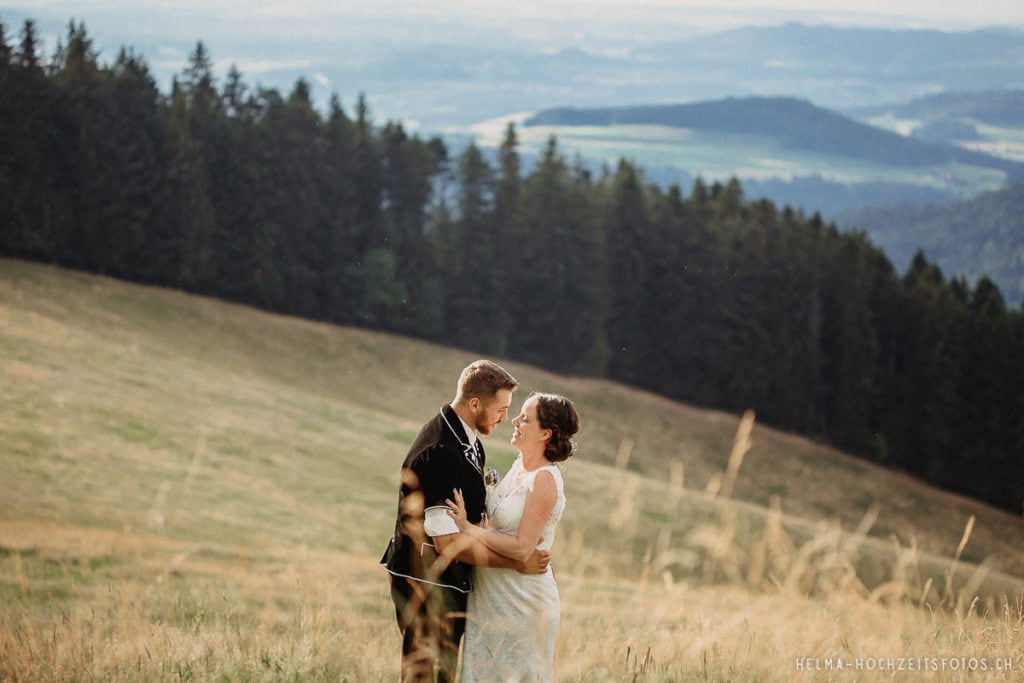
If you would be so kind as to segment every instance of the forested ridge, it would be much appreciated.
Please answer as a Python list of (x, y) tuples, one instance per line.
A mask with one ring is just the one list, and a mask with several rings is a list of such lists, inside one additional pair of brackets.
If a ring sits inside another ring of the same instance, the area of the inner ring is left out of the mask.
[(966, 120), (993, 125), (1013, 127), (1024, 125), (1024, 88), (1013, 88), (1006, 90), (991, 90), (979, 92), (942, 92), (921, 96), (903, 104), (890, 104), (874, 106), (858, 107), (856, 113), (860, 116), (868, 116), (879, 113), (890, 113), (896, 116), (920, 119), (926, 122), (957, 121)]
[(947, 204), (876, 206), (841, 212), (835, 219), (843, 223), (862, 227), (877, 240), (886, 244), (889, 257), (895, 263), (908, 264), (916, 251), (923, 249), (930, 259), (943, 264), (961, 264), (958, 270), (968, 274), (985, 273), (1001, 286), (1002, 292), (1009, 305), (1024, 301), (1024, 248), (1021, 244), (1021, 237), (1024, 233), (1024, 181), (965, 200)]
[(218, 84), (201, 42), (167, 95), (159, 91), (143, 58), (124, 48), (110, 65), (100, 63), (83, 25), (72, 24), (53, 57), (40, 56), (34, 25), (27, 21), (16, 43), (0, 28), (0, 253), (190, 291), (298, 316), (386, 330), (535, 364), (558, 372), (607, 377), (691, 403), (733, 411), (753, 408), (762, 422), (819, 439), (1020, 514), (1024, 488), (1024, 313), (1008, 309), (992, 281), (949, 278), (919, 254), (903, 276), (862, 233), (846, 233), (801, 210), (745, 199), (739, 182), (657, 187), (627, 160), (598, 175), (564, 156), (554, 138), (529, 173), (521, 168), (513, 126), (493, 162), (474, 144), (452, 159), (442, 141), (409, 134), (399, 122), (376, 124), (363, 97), (349, 115), (336, 97), (321, 114), (302, 79), (289, 94), (248, 86), (235, 68)]
[(793, 97), (744, 97), (684, 104), (590, 109), (558, 108), (539, 112), (525, 121), (523, 125), (602, 126), (639, 124), (657, 125), (731, 134), (760, 135), (776, 140), (785, 147), (805, 150), (833, 157), (840, 156), (896, 167), (938, 165), (954, 162), (1000, 170), (1013, 180), (1024, 180), (1024, 164), (947, 144), (933, 143), (874, 127)]

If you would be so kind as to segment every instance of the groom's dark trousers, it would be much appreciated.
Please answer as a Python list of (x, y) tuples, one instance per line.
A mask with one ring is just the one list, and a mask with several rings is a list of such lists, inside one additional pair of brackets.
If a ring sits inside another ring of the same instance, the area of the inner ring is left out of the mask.
[(435, 660), (439, 681), (455, 682), (460, 642), (464, 633), (467, 595), (456, 590), (391, 575), (391, 591), (396, 610), (396, 617), (403, 636), (402, 651), (402, 681), (433, 681)]
[(450, 406), (444, 406), (435, 417), (424, 425), (409, 451), (403, 464), (395, 531), (381, 560), (389, 572), (398, 625), (403, 635), (402, 681), (433, 680), (435, 658), (441, 681), (454, 681), (460, 642), (464, 633), (466, 606), (471, 585), (472, 567), (459, 561), (445, 558), (438, 564), (432, 540), (424, 530), (425, 509), (432, 507), (443, 507), (455, 489), (462, 489), (468, 517), (474, 524), (483, 517), (486, 491), (481, 473), (484, 455), (478, 464), (467, 458), (466, 445), (469, 441), (461, 422)]

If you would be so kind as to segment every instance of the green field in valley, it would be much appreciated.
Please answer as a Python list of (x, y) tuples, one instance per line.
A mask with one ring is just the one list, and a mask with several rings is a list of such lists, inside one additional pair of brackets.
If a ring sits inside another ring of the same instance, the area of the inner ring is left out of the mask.
[[(998, 170), (958, 163), (918, 167), (894, 167), (859, 160), (792, 149), (766, 136), (723, 134), (657, 125), (565, 126), (519, 126), (525, 116), (515, 118), (522, 153), (541, 154), (551, 136), (555, 136), (561, 151), (570, 159), (577, 156), (589, 162), (603, 163), (613, 170), (621, 158), (634, 162), (638, 167), (663, 174), (668, 170), (689, 177), (700, 177), (709, 182), (727, 180), (732, 177), (751, 180), (791, 179), (814, 177), (841, 184), (882, 183), (903, 184), (944, 191), (958, 198), (966, 198), (1005, 186), (1006, 175)], [(1018, 132), (1000, 130), (972, 145), (974, 149), (1013, 159), (1020, 141)], [(499, 147), (509, 118), (482, 123), (474, 129), (482, 146)], [(887, 120), (878, 122), (878, 126), (899, 132), (911, 123)]]

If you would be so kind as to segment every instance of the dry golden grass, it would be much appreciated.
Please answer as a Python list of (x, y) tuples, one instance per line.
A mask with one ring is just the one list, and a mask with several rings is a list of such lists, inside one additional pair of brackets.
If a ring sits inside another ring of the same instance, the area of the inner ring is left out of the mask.
[[(0, 601), (0, 680), (395, 680), (400, 645), (379, 556), (392, 525), (398, 462), (422, 421), (453, 393), (455, 376), (472, 355), (393, 337), (262, 314), (244, 308), (33, 265), (0, 260)], [(911, 680), (1016, 680), (1024, 670), (1021, 520), (749, 422), (734, 416), (697, 410), (604, 382), (559, 377), (509, 363), (525, 390), (548, 389), (572, 395), (584, 418), (580, 457), (565, 471), (569, 506), (554, 552), (564, 611), (555, 663), (560, 680), (901, 680), (903, 672), (865, 670), (892, 657), (921, 667), (946, 659), (946, 671), (914, 671)], [(488, 445), (497, 467), (507, 466), (513, 454), (502, 431)], [(986, 663), (988, 671), (954, 672), (947, 662), (963, 657)], [(809, 671), (841, 659), (860, 671)], [(1013, 672), (994, 670), (1009, 659)]]
[(0, 531), (9, 543), (3, 569), (20, 584), (16, 596), (5, 596), (6, 608), (0, 622), (0, 678), (7, 680), (101, 680), (322, 679), (369, 680), (383, 678), (397, 645), (388, 623), (379, 567), (368, 556), (288, 547), (241, 548), (176, 542), (150, 535), (8, 523)]

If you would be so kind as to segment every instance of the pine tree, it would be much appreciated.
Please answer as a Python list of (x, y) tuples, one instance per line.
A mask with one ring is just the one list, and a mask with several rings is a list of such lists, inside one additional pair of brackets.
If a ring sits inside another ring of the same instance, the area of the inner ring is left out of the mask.
[(150, 256), (159, 241), (154, 239), (154, 226), (159, 223), (161, 200), (165, 185), (165, 153), (166, 143), (160, 109), (160, 94), (144, 60), (127, 50), (122, 50), (107, 79), (109, 87), (105, 94), (104, 132), (100, 147), (106, 185), (103, 194), (107, 204), (102, 214), (103, 227), (110, 249), (107, 262), (112, 273), (137, 281), (148, 281)]
[(1010, 435), (1023, 416), (1019, 397), (1021, 356), (1017, 354), (1012, 323), (999, 290), (989, 278), (983, 276), (969, 295), (968, 310), (968, 325), (963, 343), (961, 364), (964, 370), (956, 389), (961, 412), (955, 428), (955, 440), (950, 445), (957, 456), (950, 464), (951, 473), (963, 492), (995, 503), (1001, 507), (1012, 510), (1021, 502), (1019, 497), (1020, 453)]
[(478, 147), (472, 142), (458, 159), (459, 192), (456, 221), (451, 225), (441, 245), (442, 261), (444, 272), (445, 337), (450, 344), (463, 348), (492, 353), (497, 344), (494, 332), (493, 301), (498, 285), (495, 269), (497, 260), (494, 225), (494, 173)]
[[(1004, 438), (1005, 452), (1009, 457), (1009, 472), (1004, 483), (1006, 488), (1003, 499), (1006, 509), (1014, 514), (1024, 514), (1024, 460), (1018, 456), (1024, 452), (1024, 379), (1024, 373), (1018, 363), (1016, 369), (1010, 376), (1008, 392), (1006, 396), (1006, 410), (1013, 418), (1003, 423), (1001, 433)], [(1009, 323), (1011, 331), (1011, 359), (1024, 357), (1024, 302), (1019, 310), (1009, 314)]]
[[(823, 362), (819, 403), (825, 430), (821, 433), (833, 443), (855, 452), (866, 453), (871, 447), (876, 431), (873, 416), (873, 407), (877, 401), (882, 381), (879, 370), (881, 345), (873, 297), (877, 287), (887, 279), (893, 279), (891, 267), (860, 234), (839, 235), (833, 228), (828, 231), (825, 244), (827, 266), (823, 274), (823, 321), (820, 354)], [(803, 426), (796, 424), (806, 432), (813, 428), (822, 429), (816, 424)]]
[(595, 191), (590, 173), (578, 157), (570, 170), (569, 202), (565, 208), (565, 219), (556, 224), (558, 228), (552, 234), (551, 252), (561, 263), (552, 270), (559, 277), (550, 285), (562, 294), (556, 301), (549, 327), (555, 363), (574, 374), (601, 376), (605, 371), (611, 354), (605, 333), (605, 325), (609, 311), (608, 252), (606, 237), (593, 198)]
[(250, 299), (254, 305), (273, 310), (286, 310), (286, 276), (287, 265), (283, 257), (283, 228), (280, 221), (278, 184), (280, 177), (274, 163), (277, 145), (272, 122), (284, 105), (281, 94), (274, 89), (258, 88), (251, 100), (252, 128), (246, 129), (251, 143), (248, 147), (250, 182), (248, 194), (250, 205), (247, 213), (251, 226), (247, 234), (251, 236), (248, 259), (251, 270), (251, 285), (248, 289)]
[(13, 57), (13, 52), (7, 41), (7, 37), (6, 28), (0, 19), (0, 85), (8, 85), (8, 72), (12, 65)]
[(374, 246), (385, 246), (385, 237), (382, 225), (382, 204), (383, 182), (381, 161), (376, 134), (374, 130), (368, 103), (364, 95), (360, 95), (357, 101), (355, 124), (355, 163), (356, 173), (355, 206), (353, 232), (354, 248), (360, 259)]
[(494, 314), (494, 352), (501, 356), (508, 353), (511, 325), (523, 315), (524, 303), (519, 296), (523, 287), (520, 281), (525, 268), (519, 249), (526, 237), (526, 230), (523, 220), (521, 162), (518, 150), (518, 138), (514, 124), (509, 123), (502, 143), (498, 151), (498, 165), (494, 203), (494, 222), (496, 253), (494, 267), (500, 286), (497, 291), (497, 305)]
[[(15, 157), (16, 151), (11, 134), (0, 135), (0, 254), (8, 255), (14, 252), (12, 243), (15, 230), (12, 202), (15, 190), (14, 170), (12, 162)], [(0, 20), (0, 92), (11, 93), (14, 86), (12, 80), (13, 60), (13, 52), (8, 43), (5, 25)], [(11, 131), (15, 129), (16, 123), (14, 103), (12, 97), (0, 97), (0, 131)]]
[(440, 281), (432, 255), (426, 230), (427, 220), (433, 194), (435, 176), (440, 172), (447, 157), (446, 149), (440, 139), (424, 141), (415, 136), (409, 137), (399, 124), (389, 123), (379, 133), (383, 167), (383, 220), (387, 243), (397, 259), (398, 275), (408, 294), (401, 304), (396, 318), (388, 324), (389, 329), (422, 337), (437, 328), (438, 321), (443, 314), (439, 294)]
[(157, 199), (162, 189), (162, 128), (158, 110), (159, 94), (144, 62), (123, 49), (113, 67), (100, 66), (84, 25), (71, 23), (66, 42), (55, 58), (52, 79), (62, 91), (65, 135), (75, 143), (67, 147), (60, 172), (69, 210), (69, 223), (61, 246), (64, 262), (94, 271), (138, 280), (146, 278), (145, 254), (147, 234), (158, 215)]
[(956, 390), (961, 383), (960, 347), (964, 336), (963, 327), (966, 323), (966, 304), (946, 282), (940, 269), (918, 252), (903, 279), (907, 299), (903, 313), (906, 325), (901, 342), (903, 351), (902, 393), (897, 397), (901, 404), (893, 408), (901, 431), (893, 449), (897, 464), (947, 489), (956, 482), (944, 456), (954, 439), (953, 428), (958, 422), (962, 406)]
[(237, 65), (231, 64), (221, 94), (221, 105), (226, 116), (231, 120), (243, 120), (249, 118), (252, 112), (252, 101), (247, 95), (248, 88)]
[(64, 132), (63, 112), (57, 87), (47, 78), (38, 55), (38, 39), (34, 22), (29, 20), (24, 23), (18, 48), (9, 54), (5, 74), (6, 85), (1, 100), (0, 110), (7, 119), (1, 136), (0, 177), (9, 190), (0, 197), (1, 224), (0, 243), (5, 253), (15, 256), (64, 263), (62, 250), (69, 214), (62, 191), (61, 169), (68, 167), (67, 136)]
[(570, 181), (566, 162), (558, 148), (556, 139), (551, 137), (541, 159), (531, 174), (524, 179), (522, 190), (522, 231), (507, 257), (511, 260), (510, 279), (505, 286), (509, 288), (516, 304), (508, 310), (512, 317), (508, 335), (508, 349), (516, 357), (531, 363), (550, 368), (556, 367), (549, 355), (553, 346), (548, 325), (538, 323), (536, 317), (557, 309), (556, 297), (560, 295), (553, 277), (557, 256), (552, 247), (552, 232), (560, 229), (559, 223), (563, 220), (565, 208), (569, 205)]
[(709, 301), (715, 298), (713, 245), (706, 221), (692, 203), (686, 200), (678, 186), (673, 185), (663, 194), (656, 194), (653, 200), (652, 241), (656, 248), (652, 249), (649, 264), (649, 295), (653, 296), (649, 326), (657, 328), (651, 336), (648, 359), (645, 363), (651, 388), (669, 397), (703, 403), (708, 401), (717, 380), (717, 370), (706, 363)]
[(590, 201), (592, 192), (589, 175), (579, 163), (571, 170), (558, 148), (556, 139), (551, 137), (537, 168), (525, 179), (522, 190), (522, 237), (515, 242), (509, 255), (515, 266), (509, 283), (518, 302), (509, 333), (509, 349), (520, 358), (545, 367), (577, 373), (600, 373), (608, 357), (603, 327), (606, 313), (603, 232)]
[(105, 230), (103, 211), (106, 187), (106, 167), (101, 159), (105, 133), (103, 91), (106, 86), (84, 26), (72, 23), (69, 28), (67, 46), (59, 50), (54, 63), (55, 78), (63, 94), (68, 129), (66, 136), (76, 142), (64, 159), (67, 165), (62, 170), (63, 181), (69, 191), (70, 215), (73, 221), (63, 243), (64, 261), (73, 266), (110, 274), (111, 251), (115, 248)]
[(273, 156), (267, 160), (275, 177), (273, 192), (277, 204), (274, 221), (281, 227), (281, 245), (285, 268), (286, 311), (303, 316), (320, 318), (323, 314), (323, 283), (326, 267), (322, 236), (326, 233), (326, 214), (318, 188), (322, 176), (323, 142), (321, 135), (321, 121), (312, 104), (308, 83), (300, 78), (282, 108), (271, 113), (267, 121), (273, 141)]
[(359, 237), (356, 233), (357, 187), (357, 171), (355, 154), (356, 134), (354, 124), (345, 113), (336, 94), (331, 99), (324, 129), (325, 142), (324, 173), (320, 181), (326, 221), (323, 246), (326, 257), (323, 300), (325, 319), (349, 324), (356, 322), (362, 286), (359, 280), (361, 263), (364, 253), (359, 250)]
[(216, 219), (211, 235), (212, 263), (217, 294), (227, 299), (260, 305), (267, 301), (255, 293), (263, 286), (265, 274), (257, 263), (254, 242), (259, 223), (257, 208), (261, 191), (267, 189), (260, 186), (262, 159), (259, 155), (260, 145), (256, 128), (262, 113), (254, 95), (250, 93), (237, 67), (232, 64), (221, 93), (216, 124), (211, 128), (214, 156), (204, 154), (211, 183), (210, 200)]
[(212, 245), (215, 222), (215, 214), (209, 198), (204, 156), (201, 145), (192, 134), (187, 92), (175, 83), (173, 87), (166, 123), (167, 136), (166, 205), (161, 214), (162, 225), (159, 230), (172, 247), (155, 266), (155, 280), (178, 286), (188, 291), (200, 292), (208, 291), (214, 278)]
[(640, 174), (633, 165), (621, 160), (613, 180), (614, 188), (607, 214), (605, 230), (609, 246), (608, 275), (611, 286), (606, 333), (611, 352), (608, 368), (610, 377), (630, 384), (642, 384), (646, 374), (645, 369), (650, 342), (648, 323), (651, 319), (647, 296), (649, 289), (647, 268), (650, 225), (649, 211)]

